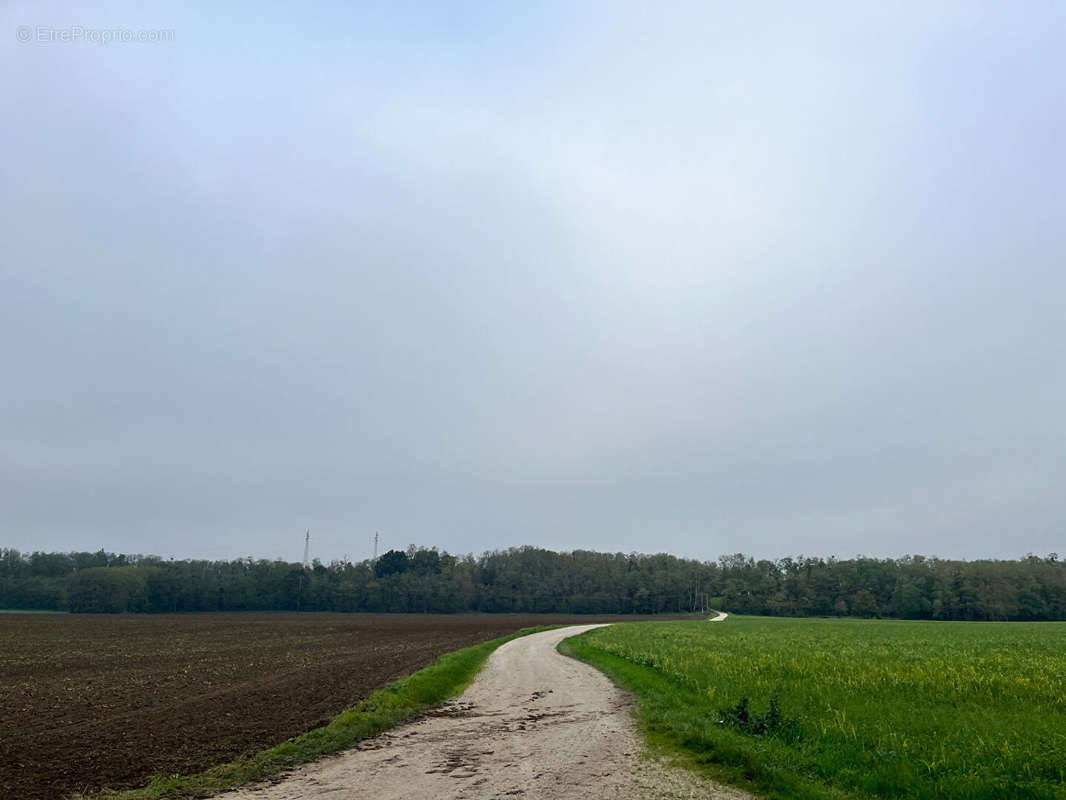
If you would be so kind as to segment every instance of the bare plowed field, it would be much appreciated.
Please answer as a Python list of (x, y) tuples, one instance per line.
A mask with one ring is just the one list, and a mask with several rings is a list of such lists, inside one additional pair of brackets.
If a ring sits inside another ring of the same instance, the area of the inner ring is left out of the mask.
[(618, 620), (610, 617), (285, 614), (129, 615), (13, 615), (0, 615), (0, 798), (60, 798), (71, 792), (106, 787), (123, 788), (141, 785), (153, 774), (190, 773), (269, 746), (320, 725), (390, 681), (428, 665), (441, 654), (529, 626)]

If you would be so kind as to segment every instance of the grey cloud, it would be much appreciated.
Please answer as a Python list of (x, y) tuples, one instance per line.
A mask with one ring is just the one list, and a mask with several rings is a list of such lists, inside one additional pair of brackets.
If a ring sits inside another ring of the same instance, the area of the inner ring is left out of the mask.
[(1060, 6), (1004, 3), (879, 10), (834, 4), (753, 8), (542, 5), (509, 14), (485, 5), (439, 11), (310, 8), (307, 26), (269, 10), (173, 11), (165, 19), (125, 3), (96, 7), (11, 5), (4, 26), (70, 23), (175, 28), (176, 41), (150, 45), (0, 44), (0, 83), (10, 111), (0, 132), (0, 354), (5, 371), (0, 406), (0, 528), (4, 544), (25, 549), (106, 549), (179, 555), (298, 557), (307, 526), (321, 558), (366, 556), (375, 529), (393, 546), (416, 542), (460, 552), (522, 543), (715, 557), (722, 552), (993, 556), (1060, 550), (1066, 453), (1063, 296), (1064, 130)]

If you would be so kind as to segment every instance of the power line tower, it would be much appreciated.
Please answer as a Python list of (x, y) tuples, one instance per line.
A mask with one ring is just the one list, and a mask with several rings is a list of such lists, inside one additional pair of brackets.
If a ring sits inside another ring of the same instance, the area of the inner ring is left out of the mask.
[(303, 565), (306, 569), (309, 565), (309, 554), (310, 536), (310, 532), (308, 528), (305, 535), (305, 543), (303, 559)]
[(373, 561), (377, 560), (378, 555), (379, 533), (375, 532), (373, 552)]

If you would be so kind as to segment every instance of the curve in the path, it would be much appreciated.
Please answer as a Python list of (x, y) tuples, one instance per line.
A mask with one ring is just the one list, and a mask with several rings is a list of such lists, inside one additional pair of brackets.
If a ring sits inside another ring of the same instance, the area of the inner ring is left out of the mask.
[(630, 698), (593, 667), (558, 654), (555, 647), (563, 639), (598, 626), (586, 625), (554, 630), (515, 639), (496, 650), (474, 682), (460, 698), (418, 720), (361, 743), (354, 749), (299, 768), (274, 785), (247, 788), (219, 796), (228, 800), (324, 800), (451, 798), (530, 798), (635, 800), (639, 798), (750, 798), (746, 793), (706, 782), (690, 773), (641, 756), (644, 750), (632, 726)]

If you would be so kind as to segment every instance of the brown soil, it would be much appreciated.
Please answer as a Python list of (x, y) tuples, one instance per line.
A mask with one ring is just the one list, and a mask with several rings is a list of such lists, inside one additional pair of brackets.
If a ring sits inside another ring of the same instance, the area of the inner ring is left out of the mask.
[(275, 744), (320, 725), (389, 682), (427, 665), (441, 654), (533, 625), (616, 620), (620, 618), (528, 615), (206, 614), (200, 615), (0, 615), (0, 798), (60, 798), (74, 791), (140, 786), (153, 774), (191, 773)]

